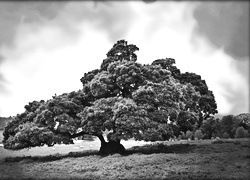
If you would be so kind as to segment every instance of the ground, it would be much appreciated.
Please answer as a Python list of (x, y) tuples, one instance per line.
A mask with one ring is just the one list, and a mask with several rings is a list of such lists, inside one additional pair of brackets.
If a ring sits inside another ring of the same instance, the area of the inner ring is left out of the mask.
[(127, 150), (127, 155), (123, 156), (116, 154), (109, 156), (100, 156), (96, 153), (100, 146), (99, 141), (79, 141), (74, 145), (59, 145), (52, 148), (45, 147), (41, 148), (35, 148), (28, 150), (14, 151), (7, 151), (0, 147), (0, 179), (106, 179), (171, 179), (242, 179), (246, 180), (250, 179), (250, 151), (249, 139), (235, 139), (233, 140), (224, 140), (215, 144), (210, 140), (187, 141), (169, 142), (159, 142), (151, 144), (146, 142), (126, 141), (121, 142)]

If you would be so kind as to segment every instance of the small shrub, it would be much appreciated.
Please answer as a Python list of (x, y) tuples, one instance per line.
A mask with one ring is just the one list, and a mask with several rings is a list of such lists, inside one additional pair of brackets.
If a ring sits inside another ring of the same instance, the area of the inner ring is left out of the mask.
[[(179, 135), (177, 139), (177, 140), (181, 140), (182, 139), (182, 135)], [(169, 140), (172, 141), (172, 139)]]
[(245, 132), (245, 137), (249, 137), (249, 133), (248, 130), (243, 131)]
[(179, 138), (183, 140), (187, 139), (185, 133), (183, 132), (182, 131), (178, 138), (179, 140)]
[(193, 132), (188, 130), (186, 133), (186, 139), (193, 139)]
[(222, 135), (222, 138), (226, 139), (230, 138), (230, 135), (226, 132), (225, 131)]
[(204, 136), (201, 130), (200, 131), (199, 129), (195, 131), (194, 137), (198, 139), (202, 139)]

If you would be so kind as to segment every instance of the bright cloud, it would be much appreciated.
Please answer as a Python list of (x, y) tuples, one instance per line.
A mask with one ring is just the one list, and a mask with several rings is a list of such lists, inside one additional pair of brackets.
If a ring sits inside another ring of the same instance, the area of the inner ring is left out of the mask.
[[(55, 94), (61, 94), (65, 92), (69, 92), (80, 89), (82, 86), (80, 80), (84, 73), (99, 67), (110, 45), (107, 39), (92, 27), (90, 24), (86, 30), (84, 22), (81, 26), (83, 32), (77, 41), (73, 43), (68, 40), (67, 34), (60, 32), (60, 29), (48, 27), (45, 26), (38, 31), (30, 31), (30, 28), (26, 27), (27, 31), (22, 30), (16, 41), (15, 49), (4, 48), (2, 51), (4, 58), (9, 59), (1, 67), (1, 71), (5, 76), (8, 83), (8, 94), (1, 97), (1, 104), (5, 104), (2, 108), (1, 116), (7, 116), (22, 112), (24, 105), (34, 100), (49, 99)], [(96, 37), (100, 42), (93, 41)]]

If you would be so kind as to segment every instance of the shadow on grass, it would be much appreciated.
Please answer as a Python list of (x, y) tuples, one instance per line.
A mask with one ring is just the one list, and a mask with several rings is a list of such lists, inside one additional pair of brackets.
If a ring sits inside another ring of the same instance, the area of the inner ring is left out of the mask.
[(163, 153), (173, 153), (180, 154), (187, 153), (193, 150), (198, 146), (195, 144), (176, 144), (168, 145), (160, 143), (156, 144), (150, 144), (142, 146), (135, 146), (127, 150), (126, 153), (128, 155), (136, 153), (146, 154)]
[(41, 162), (54, 161), (59, 160), (64, 158), (73, 157), (78, 158), (76, 157), (81, 157), (93, 155), (97, 155), (98, 153), (98, 151), (94, 150), (85, 150), (87, 151), (77, 152), (71, 152), (65, 155), (66, 154), (59, 154), (59, 153), (46, 156), (21, 156), (11, 157), (7, 157), (3, 160), (6, 162), (18, 162), (22, 161), (26, 163), (30, 163), (34, 161)]
[[(175, 153), (179, 154), (183, 153), (187, 153), (193, 150), (197, 145), (193, 144), (180, 144), (166, 145), (162, 144), (158, 143), (160, 144), (152, 144), (141, 146), (135, 146), (126, 150), (125, 154), (122, 154), (125, 156), (137, 153), (144, 154), (165, 153)], [(51, 155), (45, 156), (23, 156), (11, 157), (7, 157), (3, 160), (6, 162), (18, 162), (22, 161), (24, 163), (30, 163), (35, 161), (40, 162), (54, 161), (59, 160), (64, 158), (75, 157), (73, 158), (82, 157), (93, 155), (99, 155), (99, 152), (96, 150), (84, 150), (86, 151), (76, 152), (71, 152), (65, 155), (66, 154), (59, 154), (59, 153)]]

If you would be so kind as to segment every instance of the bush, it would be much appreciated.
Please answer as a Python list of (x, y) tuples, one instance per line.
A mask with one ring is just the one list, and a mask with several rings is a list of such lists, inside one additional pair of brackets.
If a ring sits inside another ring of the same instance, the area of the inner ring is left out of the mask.
[(226, 139), (230, 138), (230, 135), (226, 132), (224, 132), (222, 136), (222, 138)]
[(193, 132), (188, 130), (186, 133), (186, 139), (193, 139)]
[(245, 137), (249, 137), (249, 133), (248, 130), (245, 130)]
[(236, 129), (235, 138), (242, 138), (246, 137), (247, 133), (246, 134), (247, 131), (241, 126)]
[(204, 136), (201, 130), (200, 131), (199, 129), (195, 131), (194, 137), (198, 139), (202, 139)]
[(179, 140), (179, 138), (183, 140), (186, 139), (187, 139), (185, 133), (181, 131), (180, 133), (181, 133), (178, 138)]

